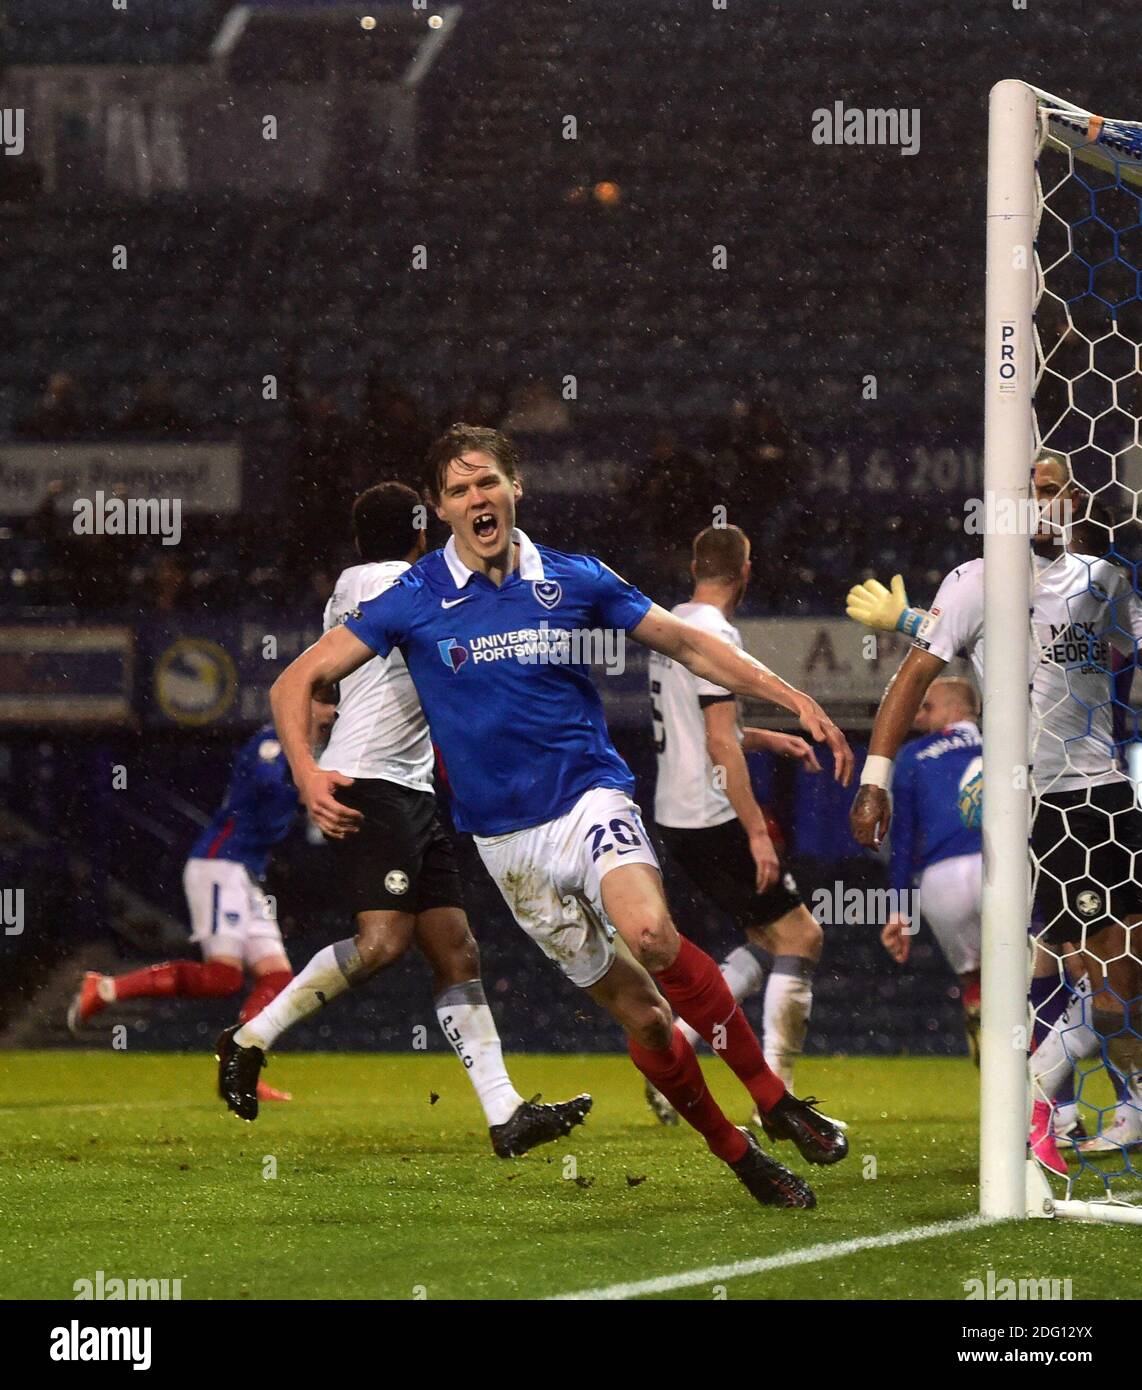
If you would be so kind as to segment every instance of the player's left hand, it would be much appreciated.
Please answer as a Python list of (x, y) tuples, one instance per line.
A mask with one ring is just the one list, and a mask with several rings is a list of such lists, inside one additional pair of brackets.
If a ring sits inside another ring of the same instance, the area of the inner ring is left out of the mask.
[(799, 712), (799, 722), (814, 741), (826, 743), (833, 754), (835, 779), (846, 788), (851, 783), (854, 767), (854, 755), (844, 735), (814, 700), (806, 696)]
[(891, 823), (891, 804), (887, 791), (880, 787), (867, 783), (861, 785), (850, 812), (850, 827), (853, 835), (859, 844), (875, 850), (879, 849)]
[(755, 888), (758, 894), (763, 893), (771, 886), (777, 882), (780, 876), (780, 864), (774, 844), (767, 830), (760, 830), (749, 836), (750, 849), (756, 868)]
[(768, 750), (777, 755), (791, 758), (801, 763), (805, 771), (815, 774), (822, 771), (821, 765), (811, 744), (797, 736), (778, 733), (770, 733), (767, 740)]
[(361, 812), (342, 803), (336, 796), (336, 787), (352, 785), (355, 780), (338, 772), (315, 767), (312, 772), (301, 780), (300, 789), (301, 799), (312, 819), (326, 836), (335, 839), (343, 839), (347, 834), (356, 833), (364, 819)]

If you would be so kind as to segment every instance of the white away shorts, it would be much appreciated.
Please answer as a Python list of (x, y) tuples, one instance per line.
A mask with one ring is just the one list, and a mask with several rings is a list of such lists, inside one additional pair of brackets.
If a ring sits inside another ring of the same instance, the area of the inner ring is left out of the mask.
[(659, 866), (638, 807), (624, 792), (598, 787), (584, 794), (566, 814), (535, 827), (490, 838), (475, 837), (480, 856), (519, 925), (574, 984), (586, 988), (600, 981), (614, 961), (614, 928), (604, 914), (600, 885), (608, 872), (632, 862)]
[(235, 957), (250, 966), (270, 955), (284, 952), (274, 904), (243, 864), (233, 861), (190, 858), (185, 866), (183, 880), (191, 922), (191, 938), (201, 949), (206, 960), (221, 956)]
[(937, 861), (922, 872), (919, 882), (919, 905), (921, 914), (928, 922), (950, 966), (956, 974), (979, 970), (981, 962), (981, 926), (982, 854), (970, 854)]

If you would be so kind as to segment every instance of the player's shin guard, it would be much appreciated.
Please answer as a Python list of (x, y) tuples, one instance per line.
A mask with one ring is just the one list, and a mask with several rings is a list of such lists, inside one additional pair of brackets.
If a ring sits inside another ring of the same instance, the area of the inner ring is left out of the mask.
[(436, 1014), (442, 1030), (463, 1064), (483, 1108), (490, 1127), (506, 1123), (524, 1101), (515, 1089), (504, 1065), (500, 1038), (480, 980), (476, 979), (448, 988), (435, 999)]
[(336, 998), (364, 976), (354, 939), (350, 938), (325, 948), (314, 955), (304, 968), (254, 1017), (245, 1022), (233, 1037), (239, 1047), (255, 1046), (266, 1052), (285, 1031)]
[(632, 1061), (653, 1086), (664, 1094), (681, 1117), (701, 1134), (716, 1157), (730, 1163), (739, 1161), (747, 1151), (748, 1143), (742, 1131), (730, 1123), (710, 1093), (693, 1049), (675, 1026), (669, 1048), (661, 1051), (646, 1047), (628, 1037), (628, 1048)]
[(114, 999), (119, 1000), (141, 997), (182, 997), (201, 998), (224, 997), (239, 991), (243, 982), (243, 974), (240, 968), (215, 961), (198, 962), (181, 960), (168, 962), (114, 977)]
[(279, 971), (269, 973), (258, 977), (252, 989), (243, 1002), (239, 1015), (239, 1023), (244, 1024), (261, 1012), (293, 979), (292, 971)]
[(773, 964), (765, 990), (763, 1035), (765, 1061), (781, 1079), (787, 1089), (792, 1089), (795, 1060), (802, 1052), (812, 1005), (812, 976), (815, 962), (804, 957), (789, 955), (773, 956)]
[(770, 1110), (785, 1093), (785, 1085), (767, 1064), (760, 1044), (712, 958), (683, 936), (678, 954), (672, 965), (655, 976), (657, 983), (677, 1014), (689, 1023), (739, 1077), (762, 1112)]

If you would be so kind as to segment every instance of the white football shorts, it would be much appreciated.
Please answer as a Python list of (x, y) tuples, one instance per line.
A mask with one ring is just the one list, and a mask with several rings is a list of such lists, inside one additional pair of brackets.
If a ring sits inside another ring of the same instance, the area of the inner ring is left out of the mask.
[(919, 882), (919, 906), (921, 915), (927, 920), (950, 966), (956, 974), (979, 970), (981, 962), (982, 855), (977, 853), (949, 858), (930, 865), (922, 872)]
[(474, 837), (483, 863), (498, 886), (517, 923), (574, 984), (586, 988), (598, 982), (608, 971), (615, 957), (613, 925), (607, 920), (602, 903), (601, 882), (609, 872), (631, 862), (659, 866), (638, 806), (621, 790), (597, 787), (584, 794), (567, 813), (551, 821), (523, 830), (489, 838)]
[(190, 858), (185, 866), (183, 880), (191, 922), (191, 939), (199, 946), (206, 960), (220, 956), (235, 957), (250, 966), (270, 955), (284, 952), (274, 904), (243, 864), (230, 860)]

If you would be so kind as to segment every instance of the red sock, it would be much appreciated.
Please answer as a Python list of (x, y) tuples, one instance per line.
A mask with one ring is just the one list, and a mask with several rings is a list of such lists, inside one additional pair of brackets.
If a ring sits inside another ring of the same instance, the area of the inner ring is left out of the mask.
[(244, 1001), (239, 1016), (239, 1023), (244, 1024), (261, 1012), (285, 987), (293, 979), (292, 971), (273, 972), (262, 976), (257, 979), (252, 990)]
[(769, 1111), (785, 1093), (784, 1082), (767, 1066), (760, 1044), (713, 959), (683, 935), (679, 953), (673, 964), (654, 977), (676, 1013), (713, 1047), (744, 1084), (761, 1111)]
[(710, 1093), (693, 1049), (679, 1029), (673, 1027), (670, 1049), (662, 1051), (649, 1049), (628, 1037), (628, 1049), (633, 1062), (643, 1074), (673, 1105), (681, 1117), (702, 1135), (714, 1155), (730, 1163), (742, 1158), (748, 1146), (742, 1132), (730, 1123)]
[(115, 999), (122, 1000), (137, 997), (220, 997), (236, 993), (242, 986), (243, 976), (240, 968), (218, 962), (199, 962), (179, 960), (156, 965), (115, 977)]

